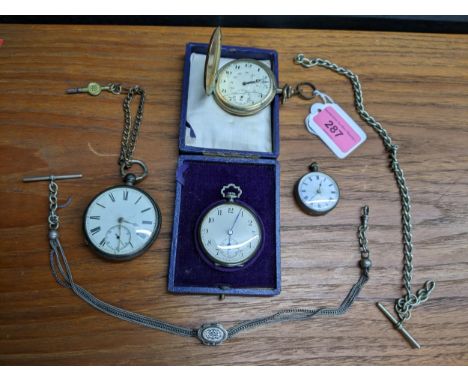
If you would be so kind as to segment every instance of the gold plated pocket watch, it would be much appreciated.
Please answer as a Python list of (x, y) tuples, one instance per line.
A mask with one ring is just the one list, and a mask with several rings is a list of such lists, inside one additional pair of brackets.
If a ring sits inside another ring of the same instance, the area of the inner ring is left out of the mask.
[(242, 58), (231, 61), (219, 68), (221, 53), (222, 35), (219, 27), (214, 31), (209, 44), (207, 56), (205, 63), (205, 91), (207, 95), (213, 95), (216, 102), (222, 109), (232, 114), (240, 116), (246, 116), (254, 114), (260, 111), (269, 105), (273, 100), (277, 92), (277, 83), (276, 78), (272, 70), (266, 65), (258, 60), (247, 58)]
[(205, 62), (204, 81), (205, 92), (207, 96), (213, 96), (217, 104), (228, 113), (239, 116), (248, 116), (258, 113), (272, 103), (276, 95), (280, 95), (282, 104), (292, 96), (297, 95), (304, 99), (309, 100), (313, 98), (313, 93), (316, 89), (312, 83), (302, 82), (293, 87), (287, 84), (279, 88), (275, 74), (269, 66), (258, 60), (250, 58), (239, 58), (228, 62), (219, 68), (222, 48), (222, 35), (220, 27), (217, 27), (211, 37)]

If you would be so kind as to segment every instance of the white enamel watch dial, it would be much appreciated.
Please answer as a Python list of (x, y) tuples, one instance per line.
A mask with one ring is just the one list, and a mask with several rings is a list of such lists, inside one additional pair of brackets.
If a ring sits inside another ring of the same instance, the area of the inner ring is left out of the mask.
[(201, 220), (198, 228), (199, 242), (203, 251), (208, 258), (217, 265), (229, 267), (241, 266), (256, 255), (260, 248), (263, 238), (263, 230), (260, 221), (253, 210), (243, 204), (236, 202), (231, 198), (232, 194), (227, 193), (227, 197), (229, 201), (217, 203), (205, 213)]
[(229, 113), (240, 116), (246, 116), (254, 114), (262, 110), (272, 102), (277, 92), (277, 83), (276, 78), (272, 70), (266, 65), (260, 61), (254, 59), (244, 58), (234, 60), (227, 63), (220, 68), (219, 65), (222, 48), (222, 35), (221, 30), (218, 26), (213, 33), (208, 48), (205, 64), (204, 83), (206, 95), (214, 95), (215, 100), (222, 109)]
[(311, 165), (312, 172), (305, 175), (299, 180), (296, 186), (295, 193), (297, 201), (304, 211), (312, 215), (322, 215), (331, 211), (338, 203), (340, 195), (339, 187), (334, 179), (325, 173), (319, 172), (316, 164), (315, 163)]
[(225, 64), (220, 70), (218, 74), (215, 90), (215, 98), (217, 102), (222, 108), (231, 113), (238, 115), (250, 115), (258, 112), (270, 104), (276, 94), (276, 80), (272, 71), (266, 65), (259, 61), (250, 59), (238, 59)]
[(148, 249), (158, 235), (161, 223), (161, 216), (159, 208), (152, 198), (145, 192), (133, 186), (116, 186), (103, 191), (91, 201), (84, 215), (84, 230), (87, 242), (99, 255), (112, 260), (127, 260), (139, 255)]

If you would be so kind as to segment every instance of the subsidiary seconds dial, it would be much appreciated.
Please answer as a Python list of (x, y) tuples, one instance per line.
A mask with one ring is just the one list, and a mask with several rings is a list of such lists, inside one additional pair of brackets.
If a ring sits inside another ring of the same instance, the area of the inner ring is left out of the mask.
[[(198, 229), (199, 243), (204, 253), (209, 260), (216, 265), (227, 267), (240, 267), (253, 258), (258, 252), (261, 246), (263, 239), (263, 229), (260, 221), (255, 212), (248, 206), (235, 200), (240, 197), (241, 192), (240, 187), (231, 184), (224, 187), (222, 193), (227, 200), (216, 203), (202, 216)], [(238, 192), (224, 192), (228, 187), (238, 191)]]
[(276, 79), (270, 69), (260, 61), (248, 59), (237, 59), (226, 64), (219, 70), (215, 91), (215, 99), (219, 105), (229, 112), (240, 115), (248, 115), (256, 113), (271, 103), (276, 94)]
[(148, 194), (140, 189), (133, 186), (117, 186), (105, 190), (93, 199), (86, 210), (84, 218), (84, 231), (88, 244), (100, 255), (111, 260), (127, 260), (142, 254), (153, 243), (159, 232), (161, 221), (161, 216), (158, 206)]
[(239, 116), (247, 116), (252, 115), (260, 111), (269, 105), (273, 100), (277, 92), (277, 83), (276, 76), (270, 68), (262, 62), (255, 59), (247, 58), (241, 58), (228, 62), (219, 69), (219, 65), (221, 54), (221, 43), (222, 37), (221, 30), (218, 26), (215, 30), (211, 38), (206, 58), (205, 65), (204, 81), (205, 91), (206, 95), (214, 95), (214, 99), (221, 108), (227, 112)]

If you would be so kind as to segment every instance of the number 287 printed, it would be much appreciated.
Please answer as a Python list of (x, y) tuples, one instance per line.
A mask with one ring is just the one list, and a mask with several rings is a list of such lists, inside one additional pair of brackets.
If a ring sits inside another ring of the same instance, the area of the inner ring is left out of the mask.
[(330, 133), (334, 134), (334, 137), (338, 137), (344, 135), (341, 129), (340, 129), (336, 126), (332, 120), (329, 120), (329, 122), (324, 124), (326, 128), (330, 131)]

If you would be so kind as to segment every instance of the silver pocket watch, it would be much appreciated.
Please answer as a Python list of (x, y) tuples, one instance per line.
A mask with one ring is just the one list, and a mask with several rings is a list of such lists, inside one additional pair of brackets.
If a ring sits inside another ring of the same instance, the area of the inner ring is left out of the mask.
[(84, 215), (83, 224), (84, 232), (87, 244), (99, 255), (110, 260), (129, 260), (144, 253), (157, 238), (161, 225), (161, 213), (157, 204), (148, 193), (128, 182), (124, 185), (119, 185), (108, 188), (95, 196), (88, 206)]
[(232, 183), (224, 186), (221, 190), (223, 200), (219, 201), (207, 208), (199, 220), (197, 231), (198, 243), (203, 253), (211, 263), (217, 266), (226, 267), (241, 267), (254, 258), (258, 254), (263, 242), (263, 226), (260, 219), (255, 211), (246, 204), (239, 201), (242, 191), (240, 187)]
[(337, 183), (330, 175), (318, 171), (318, 165), (314, 162), (309, 167), (311, 171), (300, 178), (295, 186), (294, 193), (299, 206), (307, 213), (311, 215), (323, 215), (334, 209), (338, 204), (340, 197), (340, 191)]
[[(92, 199), (85, 211), (83, 219), (83, 229), (86, 242), (98, 255), (111, 260), (129, 260), (144, 253), (155, 240), (159, 233), (161, 225), (161, 213), (157, 204), (150, 195), (134, 185), (148, 176), (148, 168), (144, 162), (133, 158), (136, 141), (142, 123), (145, 98), (145, 91), (137, 85), (127, 90), (118, 84), (112, 84), (102, 87), (96, 83), (91, 83), (85, 88), (74, 88), (66, 90), (68, 94), (82, 93), (86, 92), (95, 96), (105, 90), (117, 95), (123, 92), (127, 93), (123, 103), (125, 125), (122, 133), (121, 150), (119, 161), (120, 174), (125, 184), (108, 188), (101, 192)], [(140, 99), (135, 118), (131, 119), (131, 103), (135, 96), (139, 95)], [(140, 166), (144, 173), (138, 176), (128, 172), (133, 165)]]
[(216, 102), (222, 109), (231, 114), (239, 116), (249, 116), (257, 113), (269, 105), (274, 99), (276, 95), (281, 95), (282, 104), (292, 96), (297, 94), (304, 99), (312, 99), (315, 88), (313, 84), (306, 82), (300, 83), (294, 88), (288, 85), (279, 89), (275, 74), (271, 69), (259, 60), (248, 58), (240, 58), (229, 62), (219, 68), (222, 46), (222, 37), (221, 30), (218, 26), (212, 34), (205, 63), (204, 80), (205, 93), (209, 96), (213, 95)]

